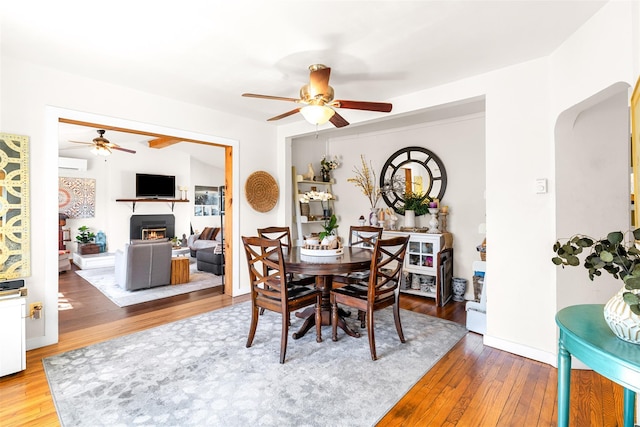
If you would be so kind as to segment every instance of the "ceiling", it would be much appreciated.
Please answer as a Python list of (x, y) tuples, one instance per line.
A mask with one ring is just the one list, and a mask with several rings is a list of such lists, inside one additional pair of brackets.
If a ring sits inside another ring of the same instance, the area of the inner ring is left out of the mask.
[[(361, 1), (183, 0), (179, 2), (155, 0), (114, 0), (104, 3), (71, 0), (47, 1), (4, 1), (0, 7), (0, 47), (3, 54), (88, 77), (261, 121), (295, 108), (292, 103), (240, 97), (245, 92), (297, 98), (300, 87), (308, 82), (308, 65), (321, 63), (331, 67), (331, 83), (338, 99), (390, 102), (396, 97), (549, 54), (604, 5), (607, 1), (537, 1)], [(273, 123), (284, 124), (303, 119), (297, 114)], [(348, 121), (350, 110), (340, 112)]]

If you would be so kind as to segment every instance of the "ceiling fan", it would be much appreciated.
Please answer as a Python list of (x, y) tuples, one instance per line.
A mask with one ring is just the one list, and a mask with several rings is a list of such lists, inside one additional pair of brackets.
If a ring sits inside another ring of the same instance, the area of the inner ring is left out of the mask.
[(241, 96), (248, 97), (295, 102), (303, 106), (271, 118), (267, 121), (275, 121), (289, 116), (299, 112), (304, 116), (307, 121), (313, 124), (323, 124), (329, 121), (337, 128), (346, 126), (350, 123), (336, 112), (334, 108), (340, 108), (384, 112), (390, 112), (393, 104), (387, 103), (344, 100), (334, 100), (334, 89), (328, 84), (331, 68), (321, 64), (309, 65), (310, 75), (310, 81), (300, 89), (300, 98), (292, 98), (246, 93)]
[(96, 130), (99, 136), (93, 139), (93, 142), (69, 141), (69, 142), (89, 145), (93, 145), (92, 152), (97, 155), (108, 156), (113, 152), (110, 150), (117, 150), (135, 154), (136, 151), (120, 147), (118, 144), (112, 143), (108, 140), (104, 138), (105, 130)]

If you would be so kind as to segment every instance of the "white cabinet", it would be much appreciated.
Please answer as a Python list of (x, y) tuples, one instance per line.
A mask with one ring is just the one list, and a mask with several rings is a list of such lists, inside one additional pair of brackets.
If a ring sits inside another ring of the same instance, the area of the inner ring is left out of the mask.
[(409, 235), (410, 239), (407, 248), (404, 267), (404, 280), (401, 286), (400, 292), (434, 298), (438, 307), (446, 304), (452, 296), (453, 258), (452, 237), (451, 233), (434, 234), (415, 232), (391, 231), (384, 231), (383, 237), (390, 237), (400, 235)]
[[(329, 209), (331, 214), (335, 214), (334, 201), (336, 196), (332, 190), (333, 179), (329, 182), (315, 181), (300, 179), (296, 173), (296, 168), (292, 167), (293, 191), (293, 221), (296, 225), (296, 236), (292, 237), (296, 239), (297, 245), (302, 245), (305, 234), (309, 234), (313, 232), (318, 233), (322, 231), (322, 227), (328, 219), (325, 214), (323, 207)], [(299, 200), (301, 195), (314, 189), (319, 192), (327, 192), (333, 195), (334, 198), (325, 202), (318, 200), (312, 200), (307, 204), (309, 211), (306, 215), (301, 212), (301, 204)]]
[(26, 369), (26, 348), (25, 315), (26, 299), (13, 297), (0, 300), (0, 325), (2, 325), (2, 332), (0, 335), (0, 376), (5, 376)]

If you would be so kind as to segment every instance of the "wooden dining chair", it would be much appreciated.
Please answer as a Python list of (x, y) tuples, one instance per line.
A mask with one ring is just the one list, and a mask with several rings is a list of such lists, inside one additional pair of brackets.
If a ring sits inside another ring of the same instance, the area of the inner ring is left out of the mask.
[(316, 342), (322, 342), (321, 333), (321, 291), (315, 287), (296, 285), (290, 286), (286, 279), (287, 275), (283, 255), (281, 241), (258, 237), (242, 237), (242, 239), (246, 255), (251, 287), (251, 297), (252, 317), (250, 329), (246, 347), (251, 347), (256, 331), (260, 309), (264, 309), (281, 314), (282, 323), (281, 336), (280, 363), (284, 363), (285, 359), (288, 336), (290, 313), (315, 304)]
[(409, 236), (398, 236), (387, 239), (378, 239), (375, 244), (372, 256), (369, 281), (356, 284), (349, 284), (343, 287), (332, 290), (330, 296), (332, 308), (332, 340), (337, 342), (338, 310), (338, 304), (345, 305), (366, 313), (366, 324), (372, 361), (377, 359), (375, 343), (374, 326), (374, 312), (393, 305), (395, 326), (401, 342), (405, 342), (401, 324), (399, 309), (399, 289), (402, 276), (403, 265)]
[[(382, 238), (383, 228), (371, 226), (350, 226), (348, 245), (354, 247), (368, 248), (373, 250), (377, 240)], [(349, 284), (350, 283), (357, 283), (368, 280), (369, 275), (369, 271), (364, 271), (360, 272), (354, 272), (343, 275), (335, 275), (333, 278), (334, 282)]]
[[(260, 237), (278, 240), (280, 241), (284, 249), (291, 250), (292, 246), (292, 241), (290, 229), (288, 226), (272, 226), (264, 228), (257, 228), (258, 236)], [(295, 275), (289, 272), (288, 283), (298, 285), (309, 285), (315, 283), (315, 277), (313, 276)]]
[[(352, 247), (358, 247), (367, 248), (373, 250), (376, 241), (382, 237), (383, 228), (371, 226), (350, 226), (348, 245)], [(338, 284), (337, 287), (347, 284), (351, 284), (365, 282), (368, 280), (370, 274), (370, 270), (337, 275), (333, 275), (333, 282)], [(365, 317), (364, 312), (360, 311), (358, 313), (358, 317), (361, 323), (361, 327), (365, 328)]]

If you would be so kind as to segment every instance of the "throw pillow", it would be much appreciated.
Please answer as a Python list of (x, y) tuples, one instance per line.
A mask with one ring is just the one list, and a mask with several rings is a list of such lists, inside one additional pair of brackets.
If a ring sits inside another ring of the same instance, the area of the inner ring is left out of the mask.
[(199, 238), (201, 240), (214, 240), (219, 231), (219, 228), (207, 227), (205, 228), (204, 228)]

